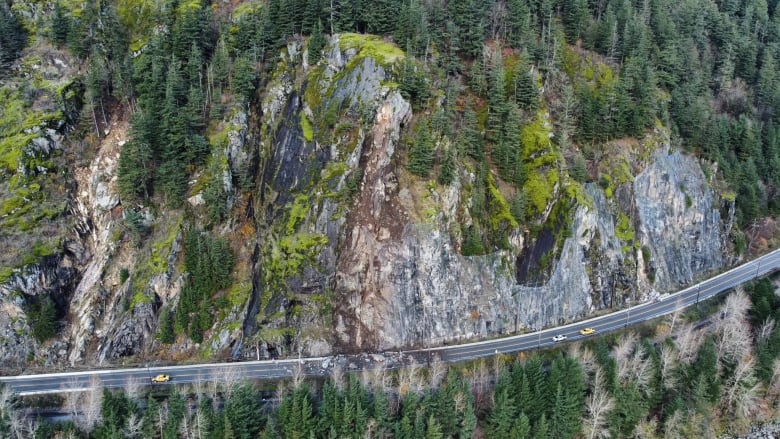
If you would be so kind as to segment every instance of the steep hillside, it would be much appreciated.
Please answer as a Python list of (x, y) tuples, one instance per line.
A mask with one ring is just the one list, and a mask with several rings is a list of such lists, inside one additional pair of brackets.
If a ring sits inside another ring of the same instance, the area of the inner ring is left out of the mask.
[[(691, 19), (688, 3), (651, 2), (640, 7), (618, 2), (542, 4), (453, 1), (437, 6), (380, 1), (376, 15), (359, 15), (343, 1), (330, 11), (318, 2), (203, 2), (54, 3), (27, 0), (3, 9), (2, 29), (20, 36), (26, 48), (2, 56), (10, 61), (1, 84), (0, 141), (3, 166), (0, 246), (0, 364), (10, 367), (321, 354), (432, 345), (529, 330), (582, 318), (600, 310), (615, 309), (676, 289), (737, 262), (746, 253), (774, 245), (775, 165), (780, 160), (776, 123), (777, 81), (769, 72), (780, 35), (776, 6), (704, 4), (704, 24)], [(751, 58), (725, 51), (721, 37), (754, 22), (762, 36), (735, 39), (761, 52)], [(383, 18), (393, 9), (401, 12), (397, 24)]]

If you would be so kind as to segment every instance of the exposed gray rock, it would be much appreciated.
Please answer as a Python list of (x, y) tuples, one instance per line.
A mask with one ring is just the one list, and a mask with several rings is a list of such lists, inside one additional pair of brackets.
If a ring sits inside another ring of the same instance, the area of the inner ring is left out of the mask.
[(776, 421), (768, 422), (761, 425), (757, 425), (751, 426), (748, 432), (744, 434), (732, 435), (723, 435), (719, 436), (719, 439), (771, 439), (780, 438), (780, 422)]
[(203, 195), (199, 193), (187, 199), (191, 206), (196, 207), (203, 205), (205, 201), (204, 200)]
[(718, 207), (720, 203), (715, 198), (697, 161), (678, 152), (668, 153), (664, 148), (656, 152), (656, 160), (634, 180), (634, 189), (640, 222), (639, 230), (642, 243), (650, 248), (655, 275), (655, 288), (665, 291), (673, 290), (690, 283), (699, 276), (723, 266), (723, 225)]
[(224, 189), (228, 195), (227, 206), (228, 210), (232, 207), (233, 199), (233, 176), (241, 177), (243, 172), (247, 172), (251, 161), (255, 153), (248, 143), (249, 138), (248, 115), (245, 111), (237, 111), (233, 116), (230, 122), (230, 127), (227, 132), (228, 141), (225, 150), (229, 169), (226, 169), (222, 177)]
[[(572, 222), (570, 237), (566, 239), (547, 280), (537, 285), (517, 285), (512, 252), (506, 251), (484, 256), (466, 258), (458, 254), (447, 230), (450, 225), (440, 217), (432, 226), (414, 225), (411, 212), (416, 202), (406, 189), (390, 197), (400, 200), (401, 208), (384, 198), (382, 171), (367, 164), (362, 195), (370, 215), (356, 218), (348, 223), (349, 231), (340, 254), (337, 290), (343, 299), (337, 313), (337, 329), (341, 345), (358, 349), (386, 349), (404, 346), (433, 344), (554, 325), (586, 316), (593, 310), (647, 300), (653, 290), (670, 291), (723, 264), (721, 255), (724, 236), (715, 198), (695, 160), (677, 153), (667, 154), (663, 148), (650, 166), (636, 178), (634, 194), (630, 185), (620, 201), (609, 202), (600, 188), (592, 184), (585, 187), (593, 202), (578, 207)], [(653, 285), (646, 277), (640, 247), (618, 239), (615, 225), (619, 206), (635, 204), (639, 212), (637, 239), (651, 248), (652, 261), (663, 273)], [(402, 231), (398, 236), (383, 237), (379, 231), (390, 228), (380, 222), (399, 216), (401, 210)], [(443, 209), (447, 197), (433, 198)], [(393, 148), (386, 148), (389, 159)], [(362, 209), (360, 200), (354, 210)]]
[(41, 263), (29, 265), (17, 271), (4, 283), (0, 285), (0, 367), (17, 367), (25, 364), (29, 353), (35, 352), (41, 348), (40, 344), (32, 337), (31, 324), (27, 315), (27, 301), (24, 296), (30, 296), (49, 295), (56, 302), (65, 303), (79, 279), (79, 273), (74, 266), (75, 262), (73, 258), (61, 254), (45, 258)]
[(98, 347), (97, 361), (101, 364), (108, 360), (113, 360), (139, 353), (153, 336), (157, 325), (157, 319), (153, 303), (139, 303), (134, 308), (123, 320), (117, 322), (117, 326), (111, 329)]

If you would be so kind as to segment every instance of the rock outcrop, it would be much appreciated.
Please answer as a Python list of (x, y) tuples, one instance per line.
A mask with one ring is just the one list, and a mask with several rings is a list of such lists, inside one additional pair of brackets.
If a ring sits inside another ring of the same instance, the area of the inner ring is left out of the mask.
[[(443, 212), (432, 224), (420, 224), (410, 217), (416, 202), (406, 189), (391, 191), (365, 184), (348, 223), (348, 237), (341, 250), (336, 292), (343, 298), (337, 312), (339, 345), (352, 349), (386, 349), (404, 346), (430, 345), (553, 325), (584, 317), (594, 310), (645, 300), (657, 292), (672, 291), (724, 265), (722, 257), (728, 229), (720, 217), (718, 199), (710, 189), (697, 161), (661, 145), (651, 163), (632, 182), (619, 189), (620, 200), (609, 201), (600, 186), (588, 183), (589, 204), (576, 207), (569, 237), (565, 240), (546, 281), (538, 285), (518, 284), (511, 250), (478, 257), (464, 257), (457, 253), (446, 219), (454, 217), (453, 203), (445, 201), (458, 195), (457, 183), (442, 196), (433, 189), (428, 195)], [(365, 182), (393, 178), (390, 170), (366, 166)], [(385, 146), (382, 150), (390, 161), (394, 150)], [(648, 271), (653, 270), (656, 278), (648, 279)]]
[[(232, 108), (218, 126), (214, 153), (208, 171), (194, 174), (187, 209), (206, 210), (209, 196), (197, 179), (217, 184), (230, 217), (214, 232), (231, 238), (242, 259), (240, 277), (200, 346), (180, 336), (171, 353), (230, 353), (234, 356), (321, 355), (337, 351), (378, 350), (434, 345), (529, 330), (576, 320), (604, 308), (619, 308), (680, 287), (727, 264), (729, 221), (720, 215), (729, 207), (713, 193), (697, 159), (670, 150), (663, 130), (658, 130), (642, 143), (651, 154), (634, 157), (614, 185), (555, 180), (547, 205), (536, 210), (535, 224), (512, 225), (499, 249), (476, 256), (463, 256), (465, 229), (477, 221), (471, 217), (471, 192), (477, 181), (476, 171), (465, 165), (447, 187), (413, 176), (404, 168), (407, 128), (416, 116), (394, 80), (393, 64), (404, 55), (398, 48), (376, 37), (348, 34), (331, 38), (320, 63), (308, 66), (301, 41), (287, 45), (259, 96), (260, 108), (243, 105)], [(50, 363), (107, 363), (156, 351), (160, 310), (175, 310), (187, 275), (181, 269), (182, 213), (152, 212), (142, 206), (124, 205), (117, 195), (116, 178), (120, 148), (127, 140), (128, 122), (112, 121), (90, 161), (74, 171), (76, 188), (73, 201), (74, 236), (59, 254), (16, 273), (0, 287), (0, 364), (24, 364), (30, 350)], [(44, 293), (60, 300), (69, 313), (63, 335), (41, 347), (30, 335), (26, 298)], [(143, 216), (145, 227), (158, 233), (151, 255), (139, 251), (123, 236), (122, 220), (130, 210)], [(57, 131), (43, 131), (30, 150), (45, 155), (62, 140)], [(445, 136), (436, 138), (437, 155), (454, 146)], [(543, 138), (553, 135), (549, 115), (542, 115)], [(127, 267), (148, 270), (128, 280)], [(566, 195), (566, 185), (579, 195)], [(513, 192), (496, 184), (495, 191)]]

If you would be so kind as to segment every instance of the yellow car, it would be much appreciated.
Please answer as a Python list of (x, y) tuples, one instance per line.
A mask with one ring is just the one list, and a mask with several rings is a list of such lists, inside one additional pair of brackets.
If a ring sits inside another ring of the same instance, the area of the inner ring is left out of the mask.
[(160, 374), (155, 377), (151, 378), (151, 382), (154, 383), (161, 383), (168, 382), (170, 379), (170, 375)]
[(596, 330), (592, 328), (587, 327), (585, 328), (584, 328), (579, 331), (581, 335), (590, 335), (595, 333), (596, 331)]

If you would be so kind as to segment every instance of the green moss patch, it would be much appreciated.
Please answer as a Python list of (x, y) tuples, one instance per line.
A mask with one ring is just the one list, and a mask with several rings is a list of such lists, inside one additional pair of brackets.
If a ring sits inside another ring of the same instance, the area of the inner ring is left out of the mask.
[(308, 195), (298, 195), (295, 199), (291, 208), (285, 230), (288, 235), (292, 235), (295, 231), (297, 227), (306, 217), (311, 207), (309, 203), (310, 199)]
[(149, 256), (141, 259), (141, 263), (136, 268), (133, 274), (133, 289), (135, 294), (144, 294), (148, 283), (152, 277), (161, 274), (166, 273), (168, 269), (168, 260), (174, 240), (181, 230), (181, 226), (184, 218), (180, 216), (175, 219), (160, 223), (156, 227), (155, 240), (151, 243), (151, 247), (148, 251)]
[(322, 247), (328, 243), (327, 237), (320, 234), (302, 233), (298, 233), (293, 235), (283, 237), (278, 244), (273, 247), (267, 273), (267, 282), (272, 283), (277, 282), (281, 279), (285, 279), (293, 275), (299, 274), (306, 264), (313, 262), (321, 250)]
[(401, 49), (394, 45), (385, 41), (381, 37), (374, 35), (366, 35), (351, 33), (340, 34), (339, 41), (341, 51), (352, 49), (358, 50), (357, 60), (366, 57), (370, 57), (377, 61), (380, 65), (389, 66), (404, 58), (404, 53)]
[[(629, 243), (628, 247), (629, 251), (633, 243), (635, 235), (634, 230), (631, 224), (629, 217), (622, 212), (618, 212), (617, 223), (616, 221), (615, 230), (616, 236), (622, 241)], [(625, 246), (623, 251), (626, 251)]]
[(300, 113), (300, 123), (304, 139), (307, 142), (311, 142), (314, 138), (313, 127), (304, 113)]
[(241, 306), (249, 300), (252, 291), (252, 287), (251, 282), (241, 282), (233, 285), (231, 289), (228, 292), (226, 297), (229, 304), (234, 307), (238, 307)]

